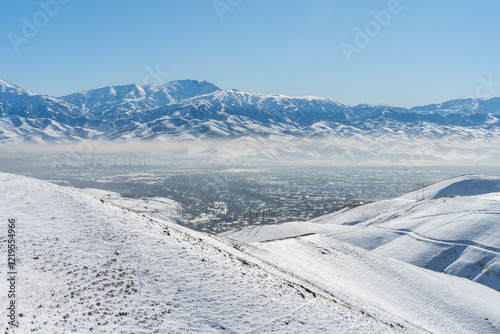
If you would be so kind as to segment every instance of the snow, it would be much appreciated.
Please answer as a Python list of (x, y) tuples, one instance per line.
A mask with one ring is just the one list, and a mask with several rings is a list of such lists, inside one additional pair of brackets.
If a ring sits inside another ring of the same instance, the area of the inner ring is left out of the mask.
[(313, 233), (326, 235), (372, 251), (378, 254), (437, 271), (470, 279), (500, 291), (500, 225), (498, 224), (500, 216), (500, 177), (489, 177), (473, 175), (455, 178), (437, 183), (419, 191), (420, 197), (413, 192), (392, 200), (386, 200), (358, 206), (351, 206), (330, 214), (305, 222), (298, 222), (269, 226), (250, 227), (227, 232), (221, 235), (249, 243)]
[(112, 120), (113, 118), (122, 117), (124, 112), (132, 118), (145, 114), (148, 111), (163, 106), (180, 102), (185, 99), (218, 91), (220, 89), (210, 83), (204, 81), (188, 80), (180, 80), (162, 84), (155, 84), (142, 86), (134, 84), (121, 86), (112, 86), (84, 91), (58, 98), (72, 104), (81, 109), (89, 111), (94, 115)]
[[(341, 146), (343, 150), (354, 150), (347, 155), (361, 159), (381, 155), (378, 160), (391, 161), (400, 160), (401, 155), (421, 155), (424, 162), (435, 159), (436, 154), (442, 160), (453, 161), (466, 158), (474, 162), (498, 162), (500, 158), (497, 140), (500, 136), (498, 120), (500, 116), (499, 99), (479, 100), (458, 100), (443, 104), (406, 109), (384, 105), (368, 105), (348, 106), (327, 99), (308, 96), (304, 97), (291, 97), (273, 94), (256, 94), (231, 90), (225, 91), (206, 81), (188, 80), (173, 81), (164, 84), (112, 86), (84, 91), (59, 98), (37, 95), (0, 80), (0, 116), (4, 121), (0, 131), (13, 133), (17, 125), (7, 122), (12, 116), (22, 117), (24, 122), (29, 123), (38, 120), (57, 120), (69, 131), (55, 131), (39, 138), (43, 142), (49, 142), (56, 137), (59, 142), (82, 127), (92, 132), (90, 138), (79, 138), (95, 140), (124, 141), (135, 138), (147, 141), (165, 137), (172, 141), (188, 137), (198, 138), (212, 137), (231, 139), (243, 136), (264, 138), (287, 135), (290, 140), (301, 138), (319, 138), (328, 137), (331, 151), (338, 138), (364, 136), (357, 147)], [(22, 132), (15, 132), (17, 139), (10, 136), (0, 136), (0, 143), (20, 141), (36, 133), (44, 133), (46, 127), (36, 124)], [(383, 150), (368, 150), (367, 146), (379, 146), (379, 140), (392, 140)], [(432, 139), (434, 144), (431, 151), (422, 143), (420, 139)], [(322, 156), (310, 148), (301, 155)], [(395, 152), (402, 142), (409, 145)], [(173, 126), (157, 126), (161, 122)], [(391, 152), (392, 156), (382, 153)]]
[(490, 177), (475, 175), (465, 175), (456, 178), (452, 178), (448, 180), (439, 182), (435, 184), (425, 187), (424, 192), (420, 191), (417, 195), (417, 191), (411, 192), (400, 197), (404, 199), (409, 199), (434, 198), (446, 196), (471, 196), (491, 193), (500, 192), (500, 178), (496, 177)]
[[(75, 332), (144, 333), (188, 332), (209, 333), (223, 332), (250, 333), (284, 332), (291, 333), (392, 333), (410, 332), (457, 333), (500, 333), (500, 299), (497, 292), (468, 280), (427, 270), (378, 255), (324, 235), (312, 235), (252, 245), (189, 230), (167, 221), (145, 216), (100, 200), (94, 196), (112, 200), (114, 195), (87, 189), (94, 197), (77, 191), (21, 176), (1, 173), (0, 178), (2, 219), (15, 218), (17, 222), (16, 238), (18, 247), (17, 281), (20, 333), (30, 332), (59, 333)], [(7, 291), (6, 280), (1, 279), (0, 290)], [(0, 251), (5, 255), (6, 245), (2, 241)], [(3, 278), (6, 268), (1, 265)]]
[(324, 235), (312, 235), (259, 244), (258, 247), (270, 253), (264, 256), (279, 264), (279, 268), (290, 272), (351, 304), (368, 312), (375, 308), (384, 309), (418, 327), (433, 333), (500, 333), (500, 294), (488, 288), (466, 280), (426, 270), (394, 260), (385, 258)]
[[(362, 306), (356, 307), (287, 271), (280, 270), (276, 262), (262, 259), (255, 254), (263, 252), (255, 247), (186, 229), (172, 223), (132, 212), (80, 192), (22, 176), (1, 173), (0, 178), (0, 196), (1, 218), (5, 223), (10, 218), (16, 218), (17, 270), (18, 274), (16, 283), (19, 329), (6, 331), (16, 333), (38, 332), (47, 333), (91, 332), (104, 333), (219, 333), (265, 333), (276, 332), (299, 333), (332, 333), (349, 332), (362, 333), (423, 332), (418, 327), (382, 309)], [(6, 229), (2, 229), (0, 252), (6, 254)], [(0, 285), (3, 297), (7, 289), (7, 280), (2, 278)], [(492, 332), (483, 320), (478, 326), (485, 333)], [(0, 276), (6, 278), (6, 265), (2, 264)], [(0, 324), (6, 329), (6, 317), (1, 317)], [(460, 324), (470, 320), (469, 314), (465, 314)], [(488, 305), (483, 315), (489, 315)]]
[(181, 217), (185, 209), (181, 204), (171, 199), (160, 197), (131, 198), (123, 197), (120, 193), (92, 188), (71, 188), (77, 191), (90, 195), (96, 198), (133, 211), (142, 214), (147, 214), (156, 218), (173, 222), (180, 217)]

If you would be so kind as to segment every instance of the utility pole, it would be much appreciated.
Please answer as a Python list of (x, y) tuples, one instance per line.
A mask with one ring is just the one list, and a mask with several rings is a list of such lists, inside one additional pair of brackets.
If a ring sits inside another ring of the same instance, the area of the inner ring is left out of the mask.
[(418, 194), (419, 196), (419, 191), (422, 190), (422, 199), (426, 198), (425, 197), (425, 191), (424, 193), (425, 184), (422, 182), (423, 183), (417, 182), (416, 197), (417, 202), (419, 198)]

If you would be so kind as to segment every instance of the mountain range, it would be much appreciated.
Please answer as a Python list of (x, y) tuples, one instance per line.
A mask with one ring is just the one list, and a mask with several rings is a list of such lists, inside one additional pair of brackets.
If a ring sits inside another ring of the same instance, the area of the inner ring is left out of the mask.
[(345, 105), (323, 98), (309, 96), (301, 97), (247, 93), (236, 90), (223, 90), (206, 81), (186, 80), (174, 81), (163, 84), (114, 86), (84, 91), (61, 97), (37, 95), (0, 79), (0, 143), (64, 143), (82, 140), (104, 140), (114, 142), (167, 140), (176, 141), (187, 139), (230, 139), (246, 137), (261, 138), (281, 137), (307, 139), (335, 137), (340, 138), (349, 138), (358, 136), (400, 138), (429, 138), (434, 139), (450, 137), (465, 139), (500, 137), (500, 98), (483, 99), (475, 98), (449, 101), (444, 103), (410, 108), (363, 104), (354, 106)]

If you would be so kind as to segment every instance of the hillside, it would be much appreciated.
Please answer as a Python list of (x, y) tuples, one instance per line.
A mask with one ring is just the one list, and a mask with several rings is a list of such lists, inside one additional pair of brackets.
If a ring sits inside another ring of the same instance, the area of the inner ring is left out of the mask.
[[(319, 297), (320, 290), (238, 250), (238, 244), (188, 230), (171, 223), (156, 221), (72, 190), (16, 175), (0, 174), (2, 219), (15, 218), (17, 223), (16, 237), (18, 246), (17, 297), (20, 327), (18, 332), (67, 333), (74, 330), (78, 332), (116, 333), (191, 332), (205, 333), (224, 332), (273, 332), (278, 330), (299, 333), (317, 331), (320, 327), (325, 331), (339, 331), (343, 328), (355, 327), (359, 332), (402, 332), (393, 326), (400, 324), (409, 331), (412, 326), (381, 311), (370, 316), (348, 305), (336, 302), (331, 296)], [(6, 281), (2, 280), (0, 286), (3, 296), (7, 290)], [(6, 255), (6, 244), (2, 242), (1, 252)], [(2, 327), (6, 327), (6, 317), (1, 318)], [(2, 265), (2, 277), (7, 275)]]
[(261, 227), (251, 227), (222, 234), (227, 237), (248, 242), (254, 242), (310, 233), (324, 234), (350, 243), (382, 255), (436, 271), (467, 278), (500, 291), (500, 228), (498, 217), (500, 217), (500, 177), (463, 176), (434, 184), (395, 199), (360, 205), (353, 205), (327, 215), (308, 221)]
[[(197, 332), (204, 333), (226, 332), (249, 333), (286, 332), (290, 333), (351, 331), (362, 333), (419, 332), (470, 332), (497, 333), (500, 325), (500, 299), (491, 294), (491, 290), (469, 281), (425, 270), (369, 253), (348, 244), (333, 242), (321, 248), (325, 241), (316, 237), (309, 237), (272, 243), (256, 247), (189, 230), (169, 222), (146, 217), (70, 189), (13, 174), (0, 174), (2, 220), (16, 218), (17, 270), (16, 289), (20, 332), (65, 333), (69, 331), (107, 333)], [(316, 269), (304, 267), (294, 254), (297, 250), (295, 242), (305, 247), (301, 261), (318, 264)], [(0, 290), (7, 291), (6, 281), (2, 280)], [(6, 253), (6, 242), (1, 244), (1, 253)], [(352, 274), (359, 278), (350, 282)], [(7, 275), (2, 265), (2, 275)]]

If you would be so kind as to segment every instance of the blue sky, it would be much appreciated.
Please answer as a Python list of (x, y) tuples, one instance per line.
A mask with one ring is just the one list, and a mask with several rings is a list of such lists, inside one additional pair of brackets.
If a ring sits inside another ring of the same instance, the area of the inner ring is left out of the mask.
[(410, 106), (441, 102), (452, 99), (477, 96), (486, 97), (500, 96), (500, 44), (497, 39), (500, 32), (500, 2), (495, 0), (480, 1), (442, 0), (388, 0), (354, 1), (326, 0), (70, 0), (12, 1), (0, 0), (0, 78), (37, 93), (59, 96), (86, 89), (122, 84), (191, 79), (208, 80), (223, 89), (235, 89), (259, 93), (277, 93), (295, 96), (314, 95), (349, 104), (365, 103)]

